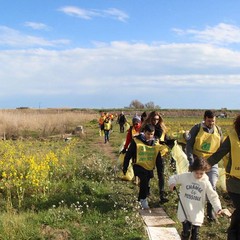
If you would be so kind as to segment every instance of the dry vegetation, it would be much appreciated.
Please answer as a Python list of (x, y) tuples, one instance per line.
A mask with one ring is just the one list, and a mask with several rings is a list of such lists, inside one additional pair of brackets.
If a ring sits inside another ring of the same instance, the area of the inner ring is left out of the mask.
[(30, 109), (18, 109), (14, 110), (0, 110), (0, 138), (5, 139), (23, 137), (43, 137), (60, 134), (71, 133), (78, 125), (82, 125), (86, 122), (98, 117), (98, 112), (90, 111), (75, 111), (55, 109), (38, 110)]
[[(5, 110), (3, 108), (0, 112), (0, 139), (13, 139), (31, 137), (37, 138), (38, 137), (47, 137), (57, 135), (61, 135), (65, 134), (72, 133), (76, 127), (90, 121), (94, 119), (97, 120), (99, 116), (99, 110), (83, 109), (19, 109)], [(180, 116), (183, 117), (197, 117), (202, 118), (204, 110), (200, 109), (159, 109), (161, 114), (166, 117), (176, 118)], [(129, 109), (125, 108), (124, 111), (127, 117), (132, 116), (136, 113), (139, 115), (145, 110), (140, 109), (138, 110)], [(232, 118), (236, 116), (236, 114), (240, 112), (237, 110), (229, 110), (223, 109), (227, 114), (228, 118)], [(110, 109), (106, 110), (101, 110), (103, 111), (110, 112), (114, 114), (118, 113), (122, 111), (122, 109)], [(217, 115), (224, 111), (220, 109), (221, 110), (216, 110)], [(150, 109), (145, 111), (149, 112), (153, 110)]]

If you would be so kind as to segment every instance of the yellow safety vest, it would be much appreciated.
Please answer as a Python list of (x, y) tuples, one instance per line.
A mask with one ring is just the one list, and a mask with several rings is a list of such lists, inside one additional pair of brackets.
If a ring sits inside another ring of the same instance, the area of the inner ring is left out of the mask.
[(205, 132), (201, 126), (199, 132), (197, 135), (195, 139), (195, 141), (193, 149), (193, 154), (197, 155), (198, 157), (207, 158), (215, 152), (219, 148), (221, 140), (221, 137), (216, 126), (214, 126), (214, 131), (212, 134), (210, 133)]
[(160, 149), (160, 145), (148, 146), (138, 139), (134, 138), (137, 148), (136, 161), (135, 165), (136, 164), (142, 167), (147, 170), (153, 170), (156, 164), (156, 159)]
[(111, 121), (107, 122), (104, 122), (104, 130), (110, 130), (111, 128)]
[(159, 148), (158, 147), (159, 145), (152, 146), (148, 146), (138, 139), (133, 138), (136, 143), (137, 149), (136, 164), (146, 169), (147, 170), (153, 170), (156, 164), (156, 159), (159, 152)]
[(240, 142), (237, 134), (235, 130), (233, 130), (229, 133), (229, 137), (231, 145), (231, 154), (232, 162), (230, 171), (229, 175), (230, 175), (239, 179), (240, 179)]

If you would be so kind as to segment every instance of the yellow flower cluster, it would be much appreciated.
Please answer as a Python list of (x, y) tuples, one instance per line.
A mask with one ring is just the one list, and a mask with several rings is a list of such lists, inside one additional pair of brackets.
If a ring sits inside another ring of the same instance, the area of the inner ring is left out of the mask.
[[(37, 198), (42, 197), (46, 197), (46, 193), (50, 190), (51, 181), (58, 169), (63, 167), (68, 155), (70, 154), (71, 149), (74, 145), (74, 143), (65, 145), (55, 146), (56, 143), (42, 142), (39, 145), (39, 142), (23, 141), (1, 141), (0, 144), (0, 188), (6, 192), (7, 201), (11, 201), (13, 196), (18, 199), (18, 207), (21, 207), (26, 192), (31, 195)], [(13, 204), (8, 202), (8, 205)]]

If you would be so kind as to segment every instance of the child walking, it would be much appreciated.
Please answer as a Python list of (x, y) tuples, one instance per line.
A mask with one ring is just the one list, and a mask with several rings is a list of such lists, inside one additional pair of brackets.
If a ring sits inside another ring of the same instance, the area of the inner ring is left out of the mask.
[(109, 116), (108, 115), (104, 121), (104, 141), (105, 143), (109, 142), (110, 130), (112, 130), (112, 124)]
[(176, 185), (180, 185), (180, 193), (179, 198), (178, 211), (177, 215), (179, 220), (182, 224), (183, 229), (181, 235), (181, 240), (188, 240), (191, 235), (191, 240), (199, 240), (199, 229), (202, 224), (204, 220), (204, 208), (206, 201), (206, 195), (213, 207), (213, 208), (217, 215), (222, 213), (222, 209), (220, 200), (216, 191), (214, 191), (208, 177), (205, 173), (206, 170), (208, 170), (208, 166), (207, 162), (203, 159), (197, 158), (194, 162), (190, 168), (190, 172), (174, 175), (169, 178), (169, 182), (170, 190), (172, 191), (176, 189)]
[(149, 188), (150, 179), (153, 178), (153, 169), (162, 161), (160, 151), (160, 145), (156, 143), (154, 136), (154, 132), (155, 130), (154, 126), (150, 124), (146, 124), (141, 134), (133, 138), (126, 153), (124, 160), (123, 167), (123, 174), (125, 175), (127, 171), (129, 164), (130, 159), (132, 159), (133, 165), (134, 175), (140, 178), (140, 186), (139, 190), (138, 201), (140, 201), (141, 206), (144, 210), (149, 208), (147, 197), (149, 194), (150, 186)]

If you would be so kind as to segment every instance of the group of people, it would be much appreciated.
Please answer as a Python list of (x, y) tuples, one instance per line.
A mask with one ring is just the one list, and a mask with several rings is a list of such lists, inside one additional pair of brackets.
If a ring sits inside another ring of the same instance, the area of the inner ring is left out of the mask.
[[(189, 163), (189, 172), (171, 176), (168, 182), (170, 190), (177, 190), (175, 186), (180, 185), (180, 189), (178, 213), (178, 218), (182, 222), (183, 228), (181, 236), (182, 239), (199, 239), (199, 228), (202, 224), (204, 219), (204, 214), (205, 202), (207, 202), (207, 219), (212, 222), (215, 221), (215, 214), (221, 214), (223, 213), (220, 201), (216, 189), (216, 185), (218, 178), (218, 162), (228, 153), (230, 158), (226, 164), (226, 184), (228, 193), (234, 205), (235, 209), (231, 217), (231, 222), (227, 232), (228, 235), (227, 240), (240, 240), (240, 139), (240, 114), (235, 120), (233, 128), (224, 141), (221, 129), (215, 124), (216, 118), (213, 111), (207, 110), (204, 114), (203, 121), (192, 127), (187, 136), (186, 148), (186, 152)], [(164, 156), (168, 150), (168, 147), (173, 145), (174, 139), (170, 139), (167, 134), (165, 124), (159, 112), (153, 111), (142, 121), (140, 117), (135, 116), (132, 120), (133, 126), (129, 129), (124, 147), (122, 151), (125, 155), (122, 170), (125, 175), (129, 166), (130, 159), (132, 159), (134, 173), (140, 180), (138, 199), (143, 209), (149, 209), (148, 198), (150, 191), (150, 180), (153, 176), (154, 169), (156, 168), (158, 177), (160, 200), (162, 204), (168, 201), (165, 190), (164, 167)]]

